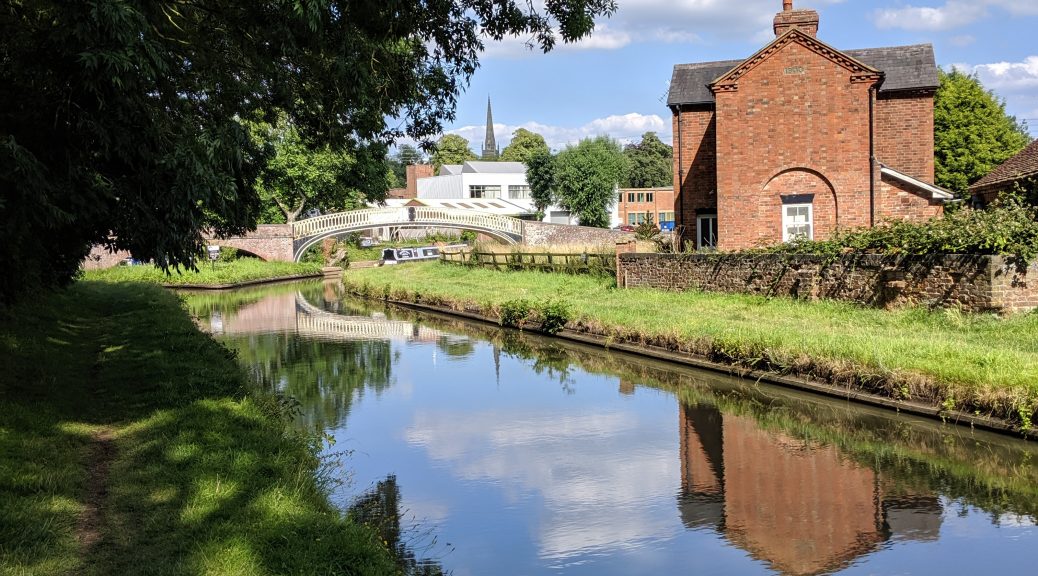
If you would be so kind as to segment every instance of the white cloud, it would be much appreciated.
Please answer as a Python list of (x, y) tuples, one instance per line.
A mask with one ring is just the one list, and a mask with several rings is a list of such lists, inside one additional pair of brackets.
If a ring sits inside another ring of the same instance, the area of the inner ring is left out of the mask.
[(933, 31), (946, 30), (963, 26), (972, 23), (986, 15), (986, 8), (982, 3), (952, 0), (940, 7), (924, 7), (908, 6), (901, 8), (880, 9), (875, 14), (875, 23), (880, 28), (900, 28), (910, 30), (928, 30)]
[[(621, 2), (618, 11), (611, 18), (600, 20), (591, 36), (571, 45), (557, 44), (558, 50), (616, 50), (635, 43), (701, 43), (708, 39), (757, 41), (762, 36), (773, 37), (771, 26), (774, 16), (782, 7), (776, 0), (638, 0)], [(539, 52), (528, 48), (527, 38), (511, 38), (499, 42), (487, 41), (485, 53), (487, 57), (518, 57)], [(842, 2), (844, 0), (811, 0), (811, 7), (817, 8)], [(534, 6), (543, 11), (543, 1), (536, 1)]]
[(874, 14), (874, 21), (879, 28), (898, 28), (910, 30), (944, 31), (969, 25), (989, 15), (988, 8), (994, 6), (1006, 11), (1013, 15), (1038, 15), (1038, 3), (1031, 0), (949, 0), (940, 7), (923, 7), (910, 5), (899, 8), (879, 9)]
[(1038, 55), (1032, 55), (1020, 62), (1001, 62), (977, 65), (972, 68), (986, 87), (998, 91), (1012, 92), (1033, 90), (1038, 89)]
[[(638, 141), (646, 131), (655, 131), (665, 143), (670, 139), (671, 124), (656, 114), (645, 115), (637, 113), (629, 113), (621, 115), (613, 115), (603, 118), (595, 119), (581, 126), (571, 127), (547, 125), (532, 121), (518, 125), (494, 124), (495, 140), (504, 148), (510, 140), (513, 132), (520, 127), (543, 136), (550, 147), (554, 149), (560, 149), (570, 144), (574, 144), (585, 138), (606, 135), (623, 143)], [(457, 134), (467, 139), (472, 149), (478, 153), (485, 138), (485, 125), (470, 125), (449, 130), (448, 133)]]
[[(684, 529), (672, 514), (660, 514), (653, 511), (672, 507), (673, 491), (679, 483), (680, 466), (669, 430), (628, 413), (564, 414), (502, 414), (492, 411), (461, 415), (449, 412), (419, 412), (404, 435), (411, 445), (423, 447), (434, 461), (449, 462), (458, 479), (494, 482), (506, 497), (518, 498), (533, 492), (543, 505), (538, 541), (541, 557), (558, 561), (579, 554), (638, 547), (644, 539), (665, 537)], [(628, 447), (621, 453), (616, 450), (617, 444)]]

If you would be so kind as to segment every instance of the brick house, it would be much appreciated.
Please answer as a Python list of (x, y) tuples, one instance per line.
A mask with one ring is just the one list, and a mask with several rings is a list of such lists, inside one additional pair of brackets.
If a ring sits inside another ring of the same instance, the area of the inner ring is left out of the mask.
[(702, 247), (736, 250), (803, 237), (825, 240), (838, 228), (868, 227), (888, 219), (924, 220), (940, 214), (951, 193), (934, 185), (933, 100), (939, 81), (932, 45), (921, 45), (841, 51), (818, 40), (819, 15), (813, 10), (793, 10), (792, 0), (786, 0), (774, 21), (775, 40), (745, 60), (681, 64), (674, 68), (668, 99), (673, 118), (675, 160), (676, 220), (685, 240)]
[(674, 192), (672, 187), (658, 187), (654, 188), (620, 188), (618, 198), (617, 209), (620, 225), (635, 226), (645, 221), (651, 216), (653, 222), (657, 224), (662, 230), (673, 230), (675, 222), (674, 203)]

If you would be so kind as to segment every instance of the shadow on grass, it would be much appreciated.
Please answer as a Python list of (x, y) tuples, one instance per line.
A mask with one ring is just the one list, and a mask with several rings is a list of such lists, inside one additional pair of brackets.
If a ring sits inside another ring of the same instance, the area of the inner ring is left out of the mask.
[[(85, 282), (12, 309), (0, 324), (0, 574), (40, 573), (55, 574), (252, 574), (319, 573), (381, 574), (397, 572), (388, 550), (371, 529), (357, 525), (330, 506), (314, 475), (318, 463), (314, 443), (290, 429), (273, 398), (247, 395), (244, 377), (230, 352), (198, 331), (174, 295), (154, 286)], [(100, 539), (84, 557), (75, 526), (86, 505), (92, 438), (101, 430), (113, 433), (115, 446), (101, 518)]]

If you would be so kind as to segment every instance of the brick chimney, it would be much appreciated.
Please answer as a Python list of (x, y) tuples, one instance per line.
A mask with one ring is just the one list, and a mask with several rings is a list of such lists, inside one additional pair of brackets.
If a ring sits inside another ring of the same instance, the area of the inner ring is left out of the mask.
[(417, 179), (431, 177), (434, 175), (434, 169), (432, 165), (416, 164), (418, 165), (410, 165), (406, 166), (406, 198), (417, 198)]
[(775, 17), (774, 22), (774, 31), (776, 36), (780, 36), (793, 28), (797, 28), (812, 37), (817, 37), (817, 33), (819, 26), (819, 16), (817, 12), (813, 10), (794, 10), (792, 0), (783, 0), (783, 11), (778, 13)]

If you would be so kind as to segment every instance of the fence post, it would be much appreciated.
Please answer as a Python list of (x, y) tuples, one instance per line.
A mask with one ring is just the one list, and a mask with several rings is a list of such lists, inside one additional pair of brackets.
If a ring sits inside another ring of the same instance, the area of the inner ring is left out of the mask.
[(635, 253), (637, 250), (637, 244), (635, 240), (630, 240), (628, 241), (617, 242), (616, 247), (616, 283), (618, 288), (626, 288), (626, 281), (621, 259), (621, 254)]

